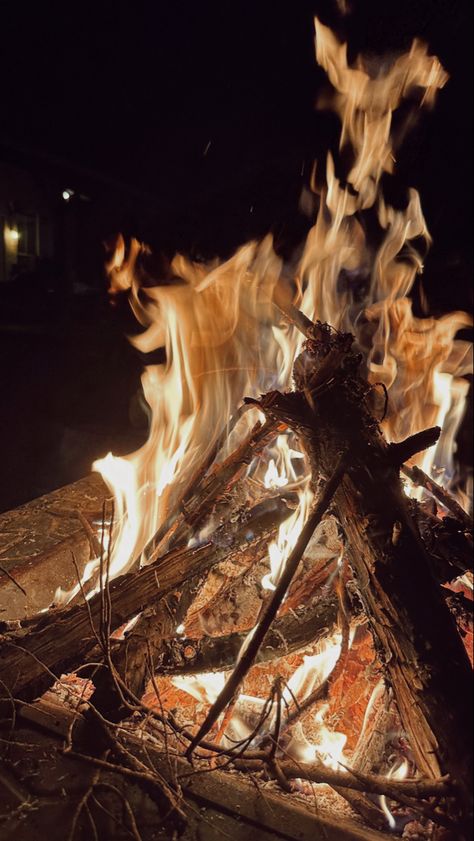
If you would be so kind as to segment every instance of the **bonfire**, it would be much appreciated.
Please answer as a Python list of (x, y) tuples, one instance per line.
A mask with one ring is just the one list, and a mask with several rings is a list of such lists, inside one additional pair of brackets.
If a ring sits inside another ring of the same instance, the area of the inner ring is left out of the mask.
[[(316, 164), (300, 205), (314, 222), (298, 256), (284, 263), (269, 237), (243, 245), (227, 262), (206, 264), (175, 255), (167, 281), (152, 276), (149, 245), (118, 235), (106, 262), (111, 296), (125, 292), (142, 330), (130, 340), (142, 352), (165, 348), (165, 362), (146, 367), (141, 383), (150, 414), (149, 439), (139, 451), (121, 459), (110, 454), (93, 464), (111, 491), (97, 522), (88, 524), (92, 556), (71, 590), (59, 589), (50, 610), (4, 630), (0, 648), (0, 679), (13, 756), (17, 723), (36, 710), (46, 728), (48, 711), (60, 707), (68, 722), (57, 750), (63, 761), (88, 770), (89, 780), (71, 805), (71, 839), (101, 837), (100, 794), (119, 801), (125, 832), (135, 838), (155, 838), (126, 786), (139, 785), (153, 802), (165, 837), (178, 837), (190, 819), (189, 790), (213, 779), (228, 812), (236, 809), (229, 790), (251, 777), (255, 802), (281, 801), (315, 816), (324, 838), (384, 838), (388, 832), (422, 839), (469, 838), (472, 815), (471, 768), (471, 527), (468, 485), (455, 460), (455, 443), (467, 396), (472, 347), (457, 335), (472, 322), (463, 311), (436, 317), (413, 307), (414, 292), (421, 301), (423, 261), (430, 242), (418, 193), (411, 189), (404, 209), (394, 208), (384, 198), (383, 176), (394, 171), (397, 151), (392, 122), (395, 111), (405, 105), (405, 132), (449, 80), (445, 70), (423, 43), (415, 41), (408, 52), (377, 68), (362, 56), (349, 65), (346, 45), (316, 19), (316, 59), (331, 83), (316, 107), (335, 111), (341, 122), (340, 147), (350, 165), (342, 175), (330, 153)], [(306, 837), (303, 811), (294, 812), (294, 838)], [(278, 831), (267, 814), (265, 832)]]

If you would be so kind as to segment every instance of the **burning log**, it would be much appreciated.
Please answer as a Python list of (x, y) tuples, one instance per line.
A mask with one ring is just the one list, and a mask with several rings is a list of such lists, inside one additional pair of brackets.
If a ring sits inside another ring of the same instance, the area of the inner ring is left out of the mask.
[[(336, 627), (338, 618), (338, 599), (334, 593), (327, 596), (316, 595), (310, 603), (276, 619), (266, 636), (255, 658), (255, 663), (266, 662), (303, 649), (332, 634)], [(187, 637), (164, 640), (161, 658), (155, 665), (159, 673), (172, 674), (182, 674), (226, 670), (233, 666), (244, 643), (247, 636), (247, 631), (218, 637), (205, 636), (201, 640)]]
[[(341, 450), (350, 453), (351, 462), (334, 496), (334, 509), (346, 536), (348, 554), (361, 600), (373, 632), (376, 645), (394, 691), (403, 724), (409, 734), (419, 770), (431, 777), (439, 777), (440, 769), (450, 774), (463, 790), (464, 808), (470, 812), (471, 797), (470, 776), (472, 765), (470, 749), (472, 683), (470, 667), (466, 652), (439, 587), (435, 581), (419, 536), (409, 515), (399, 479), (401, 461), (414, 452), (420, 440), (389, 446), (385, 443), (368, 404), (369, 388), (357, 372), (360, 360), (351, 349), (352, 337), (319, 327), (295, 366), (295, 381), (299, 391), (283, 395), (273, 392), (258, 404), (269, 417), (284, 421), (298, 432), (310, 459), (313, 478), (330, 474)], [(436, 440), (436, 434), (428, 431), (421, 440), (426, 446)]]
[[(80, 666), (97, 644), (97, 633), (101, 625), (103, 608), (103, 593), (97, 593), (86, 603), (53, 610), (15, 625), (16, 630), (6, 632), (0, 642), (0, 679), (11, 694), (24, 700), (31, 700), (41, 694), (62, 673)], [(258, 508), (254, 524), (256, 537), (249, 539), (249, 519), (224, 534), (218, 531), (215, 544), (210, 542), (198, 548), (176, 549), (141, 570), (118, 577), (110, 583), (108, 596), (110, 604), (109, 631), (117, 629), (148, 607), (176, 590), (191, 579), (202, 578), (210, 569), (235, 552), (240, 555), (244, 546), (249, 553), (254, 551), (254, 543), (267, 540), (285, 514), (285, 506), (275, 505), (273, 514), (262, 516), (262, 509)]]
[(426, 490), (436, 499), (440, 502), (443, 507), (452, 514), (455, 520), (459, 521), (465, 531), (472, 534), (472, 530), (473, 526), (472, 519), (452, 496), (452, 495), (433, 480), (420, 468), (416, 466), (411, 467), (407, 465), (402, 465), (401, 470), (410, 480), (416, 486), (422, 487)]
[[(193, 602), (202, 581), (202, 574), (192, 574), (182, 582), (180, 590), (169, 597), (154, 597), (157, 604), (142, 613), (133, 629), (122, 642), (112, 645), (111, 656), (115, 670), (132, 693), (139, 698), (144, 694), (147, 676), (154, 664), (161, 659), (167, 641), (175, 638), (177, 628), (183, 621), (190, 606)], [(216, 547), (220, 547), (228, 563), (234, 555), (242, 565), (249, 566), (266, 552), (268, 542), (278, 526), (290, 513), (284, 501), (273, 499), (255, 506), (234, 524), (225, 524), (212, 535)], [(115, 691), (115, 684), (109, 671), (105, 670), (96, 679), (96, 692), (93, 699), (95, 706), (111, 715), (118, 716), (122, 701)]]

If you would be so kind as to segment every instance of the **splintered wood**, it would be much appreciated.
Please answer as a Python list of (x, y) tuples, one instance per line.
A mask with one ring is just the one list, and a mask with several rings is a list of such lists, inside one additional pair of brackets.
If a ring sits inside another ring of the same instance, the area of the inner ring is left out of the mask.
[[(10, 730), (46, 689), (77, 714), (61, 749), (68, 756), (110, 774), (114, 770), (141, 784), (165, 819), (181, 827), (183, 780), (191, 773), (248, 773), (264, 793), (276, 788), (310, 805), (328, 787), (375, 833), (343, 837), (381, 837), (379, 830), (416, 831), (419, 838), (468, 837), (471, 814), (471, 670), (467, 652), (472, 640), (472, 603), (468, 596), (470, 525), (443, 490), (442, 511), (406, 498), (399, 471), (420, 482), (424, 479), (404, 463), (437, 440), (439, 429), (430, 429), (396, 445), (387, 445), (376, 419), (378, 398), (361, 373), (351, 336), (304, 320), (307, 343), (294, 368), (295, 392), (266, 394), (256, 404), (267, 420), (256, 423), (237, 449), (220, 461), (218, 447), (184, 492), (180, 503), (146, 547), (147, 564), (109, 582), (106, 573), (97, 594), (4, 629), (0, 647), (0, 675), (3, 716)], [(258, 471), (260, 457), (282, 432), (298, 443), (304, 458), (294, 482), (262, 484)], [(302, 488), (310, 486), (314, 499), (299, 534), (279, 571), (271, 562), (281, 529), (295, 513)], [(160, 770), (134, 747), (140, 739), (165, 758)], [(431, 498), (439, 493), (430, 479)]]

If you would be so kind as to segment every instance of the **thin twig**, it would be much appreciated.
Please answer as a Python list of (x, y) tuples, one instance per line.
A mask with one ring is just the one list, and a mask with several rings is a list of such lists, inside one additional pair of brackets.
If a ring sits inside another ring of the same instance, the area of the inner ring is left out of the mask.
[(94, 773), (88, 787), (83, 795), (80, 799), (74, 812), (70, 829), (67, 839), (67, 841), (73, 841), (76, 832), (77, 826), (81, 813), (85, 809), (87, 802), (93, 791), (94, 787), (100, 776), (101, 769), (99, 767)]

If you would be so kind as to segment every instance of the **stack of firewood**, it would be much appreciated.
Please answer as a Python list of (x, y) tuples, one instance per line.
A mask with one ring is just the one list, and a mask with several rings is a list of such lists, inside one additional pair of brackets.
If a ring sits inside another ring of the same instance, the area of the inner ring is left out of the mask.
[[(76, 672), (89, 681), (86, 705), (81, 697), (85, 725), (67, 748), (98, 762), (106, 750), (109, 763), (132, 766), (119, 726), (134, 713), (149, 717), (154, 738), (172, 739), (175, 750), (193, 762), (208, 762), (217, 769), (223, 764), (273, 777), (286, 792), (294, 791), (296, 779), (331, 785), (377, 829), (387, 824), (377, 798), (388, 797), (448, 837), (468, 837), (472, 814), (471, 747), (472, 672), (462, 633), (469, 627), (471, 602), (447, 586), (470, 568), (472, 532), (468, 516), (450, 496), (409, 462), (416, 454), (437, 442), (439, 428), (427, 429), (397, 444), (387, 444), (379, 426), (380, 393), (366, 381), (351, 337), (291, 314), (306, 335), (306, 344), (294, 367), (294, 392), (273, 392), (247, 404), (239, 414), (256, 405), (265, 416), (230, 455), (219, 461), (219, 444), (182, 495), (181, 502), (145, 549), (147, 564), (109, 582), (107, 552), (102, 551), (98, 593), (68, 606), (54, 609), (4, 630), (0, 645), (0, 677), (5, 721), (11, 726), (18, 705), (36, 700), (64, 674)], [(365, 703), (382, 676), (384, 685), (366, 716), (349, 768), (333, 770), (319, 762), (303, 763), (290, 758), (286, 747), (307, 713), (324, 699), (344, 711), (352, 659), (368, 640), (374, 661), (371, 676), (361, 666), (356, 680), (366, 680)], [(281, 432), (292, 431), (310, 467), (314, 504), (274, 590), (262, 591), (261, 580), (268, 568), (267, 547), (297, 501), (291, 487), (252, 496), (248, 486), (248, 467)], [(303, 699), (283, 703), (284, 661), (334, 635), (339, 631), (340, 656), (330, 674)], [(228, 671), (222, 690), (190, 728), (167, 706), (165, 682), (172, 676), (216, 671)], [(223, 738), (243, 685), (263, 663), (272, 679), (251, 737), (233, 746)], [(376, 774), (392, 717), (398, 715), (412, 756), (412, 770), (404, 782)], [(404, 492), (403, 475), (424, 486), (430, 505), (410, 500)], [(163, 784), (164, 801), (176, 808), (176, 793), (171, 782)], [(207, 525), (207, 541), (195, 546), (189, 541)]]

